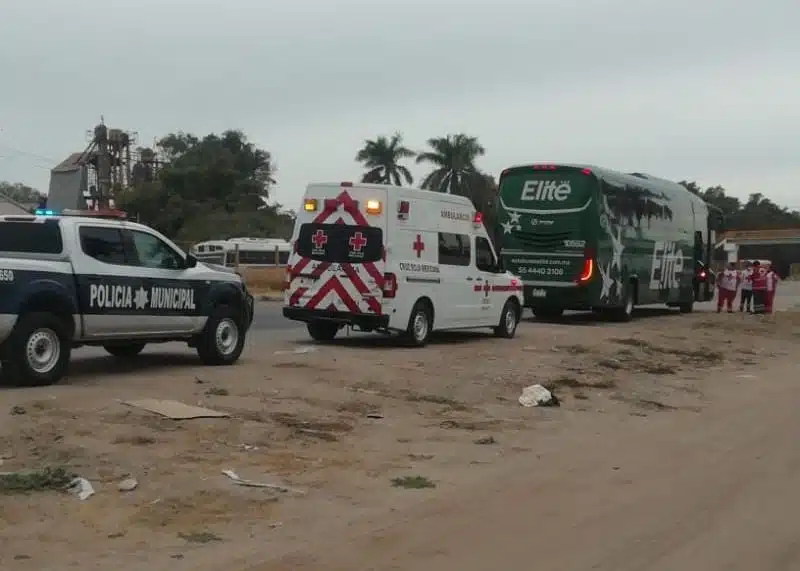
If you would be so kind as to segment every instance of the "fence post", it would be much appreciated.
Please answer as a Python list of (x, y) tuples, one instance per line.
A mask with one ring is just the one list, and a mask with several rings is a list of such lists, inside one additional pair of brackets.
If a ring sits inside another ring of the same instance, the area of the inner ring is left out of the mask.
[(275, 266), (279, 266), (280, 264), (279, 250), (279, 246), (277, 245), (275, 246), (274, 255), (274, 260)]
[(234, 248), (234, 266), (237, 271), (239, 270), (240, 255), (239, 254), (239, 244), (237, 243)]

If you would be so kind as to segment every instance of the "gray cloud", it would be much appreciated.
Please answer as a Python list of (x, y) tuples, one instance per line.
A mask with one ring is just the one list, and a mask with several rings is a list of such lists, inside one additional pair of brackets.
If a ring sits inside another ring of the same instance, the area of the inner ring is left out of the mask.
[(580, 161), (727, 186), (740, 197), (757, 190), (798, 208), (791, 163), (800, 153), (800, 114), (791, 98), (800, 92), (800, 40), (793, 26), (800, 15), (800, 4), (791, 0), (768, 0), (755, 7), (718, 0), (563, 2), (496, 0), (490, 3), (408, 0), (402, 4), (357, 0), (194, 1), (143, 0), (109, 12), (108, 1), (0, 0), (0, 177), (47, 186), (47, 161), (8, 150), (8, 146), (56, 160), (85, 144), (84, 134), (104, 113), (109, 124), (139, 131), (144, 142), (177, 128), (198, 133), (237, 127), (273, 152), (279, 165), (277, 199), (292, 205), (308, 180), (354, 178), (360, 173), (352, 159), (362, 139), (400, 129), (412, 145), (421, 146), (427, 137), (462, 130), (480, 137), (489, 152), (481, 166), (494, 173), (513, 163), (546, 159)]

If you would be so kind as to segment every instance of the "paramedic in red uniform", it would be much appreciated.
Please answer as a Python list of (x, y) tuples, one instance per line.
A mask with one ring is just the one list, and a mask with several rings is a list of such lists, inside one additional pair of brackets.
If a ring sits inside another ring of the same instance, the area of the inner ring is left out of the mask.
[(772, 266), (770, 266), (766, 274), (766, 284), (765, 307), (766, 313), (773, 313), (773, 305), (779, 277)]
[(753, 313), (756, 314), (764, 313), (766, 309), (767, 279), (767, 272), (766, 268), (762, 267), (759, 261), (753, 261), (753, 273), (751, 277), (753, 296)]
[(722, 312), (723, 303), (729, 313), (733, 312), (732, 306), (736, 295), (739, 283), (739, 272), (736, 271), (735, 264), (731, 263), (717, 278), (718, 292), (718, 296), (717, 313)]

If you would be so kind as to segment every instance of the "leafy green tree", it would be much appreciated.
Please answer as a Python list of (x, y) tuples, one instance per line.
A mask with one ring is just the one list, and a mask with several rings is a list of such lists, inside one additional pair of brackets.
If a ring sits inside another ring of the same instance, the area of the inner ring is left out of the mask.
[(131, 215), (182, 242), (227, 238), (237, 236), (268, 237), (289, 237), (294, 217), (280, 211), (280, 205), (267, 205), (269, 190), (274, 181), (274, 166), (269, 152), (254, 146), (240, 131), (226, 131), (220, 135), (212, 134), (199, 138), (191, 134), (173, 133), (160, 140), (158, 148), (164, 160), (152, 180), (142, 179), (134, 187), (119, 194), (115, 202)]
[(680, 183), (689, 190), (709, 203), (719, 208), (725, 217), (725, 226), (729, 229), (751, 230), (788, 227), (800, 227), (800, 213), (778, 205), (759, 193), (752, 193), (747, 202), (743, 204), (738, 198), (727, 195), (725, 189), (719, 185), (707, 188), (703, 190), (694, 182), (681, 181)]
[(32, 187), (19, 183), (13, 183), (0, 181), (0, 194), (4, 195), (9, 198), (21, 204), (38, 203), (43, 200), (45, 195)]
[(373, 140), (365, 140), (364, 146), (358, 151), (355, 160), (363, 164), (367, 171), (362, 178), (362, 182), (371, 183), (401, 185), (403, 180), (410, 186), (413, 182), (413, 176), (407, 167), (399, 163), (403, 160), (414, 157), (416, 153), (403, 145), (403, 139), (401, 133), (396, 133), (390, 137), (380, 136)]
[(485, 175), (476, 167), (475, 162), (479, 157), (485, 155), (485, 150), (479, 143), (477, 138), (462, 133), (429, 139), (427, 143), (431, 150), (419, 153), (416, 158), (417, 163), (430, 163), (435, 168), (422, 181), (421, 186), (425, 189), (471, 197), (475, 194), (475, 190), (486, 183)]

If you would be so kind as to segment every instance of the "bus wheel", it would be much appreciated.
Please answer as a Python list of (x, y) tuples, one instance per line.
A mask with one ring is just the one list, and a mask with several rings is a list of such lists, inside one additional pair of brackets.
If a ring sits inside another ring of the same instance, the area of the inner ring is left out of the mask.
[(563, 315), (564, 309), (556, 307), (557, 308), (536, 308), (532, 310), (535, 317), (539, 319), (557, 319)]

